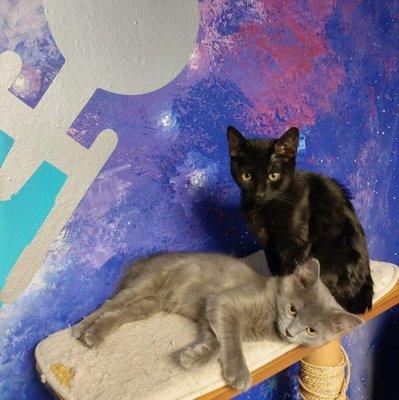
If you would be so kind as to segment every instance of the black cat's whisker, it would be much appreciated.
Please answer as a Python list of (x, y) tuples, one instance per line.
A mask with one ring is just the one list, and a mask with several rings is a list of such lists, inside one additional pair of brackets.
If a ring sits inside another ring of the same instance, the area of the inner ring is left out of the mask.
[(277, 201), (285, 202), (286, 204), (295, 205), (295, 204), (291, 198), (283, 194), (280, 194), (277, 196), (272, 200)]
[(285, 203), (293, 206), (296, 205), (293, 199), (283, 194), (279, 194), (281, 195), (277, 196), (276, 200), (280, 201), (285, 202)]

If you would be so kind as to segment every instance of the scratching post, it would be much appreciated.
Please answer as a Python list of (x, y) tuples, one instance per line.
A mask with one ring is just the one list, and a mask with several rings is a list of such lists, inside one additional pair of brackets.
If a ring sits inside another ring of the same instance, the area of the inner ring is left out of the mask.
[(340, 344), (339, 340), (327, 344), (302, 360), (301, 359), (300, 366), (299, 379), (301, 398), (303, 400), (347, 400), (346, 393), (349, 384), (350, 376), (350, 362), (347, 354), (345, 350)]

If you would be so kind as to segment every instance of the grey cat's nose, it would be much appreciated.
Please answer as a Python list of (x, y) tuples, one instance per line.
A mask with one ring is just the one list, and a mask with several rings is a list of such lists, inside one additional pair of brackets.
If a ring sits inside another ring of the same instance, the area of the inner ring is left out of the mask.
[(285, 333), (287, 337), (292, 337), (292, 336), (289, 331), (290, 330), (286, 329)]

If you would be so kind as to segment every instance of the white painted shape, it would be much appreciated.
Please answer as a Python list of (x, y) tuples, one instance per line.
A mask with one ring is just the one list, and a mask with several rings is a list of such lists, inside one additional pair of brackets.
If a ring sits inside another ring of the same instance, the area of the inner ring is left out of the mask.
[(16, 140), (0, 171), (0, 199), (7, 200), (22, 187), (43, 161), (47, 161), (67, 174), (68, 179), (57, 199), (55, 207), (30, 245), (26, 248), (9, 275), (0, 297), (4, 302), (12, 302), (22, 293), (44, 260), (50, 246), (113, 151), (117, 142), (117, 135), (111, 130), (106, 130), (98, 136), (90, 149), (86, 149), (65, 133), (98, 87), (118, 93), (131, 94), (147, 93), (168, 84), (184, 67), (194, 47), (199, 23), (199, 8), (197, 0), (102, 0), (96, 1), (70, 0), (63, 2), (56, 0), (45, 0), (45, 6), (50, 28), (66, 60), (65, 64), (35, 109), (31, 109), (9, 92), (8, 88), (20, 71), (21, 61), (17, 55), (9, 51), (0, 55), (0, 128)]
[[(1, 52), (2, 66), (0, 76), (0, 90), (6, 90), (10, 87), (17, 77), (22, 67), (22, 62), (19, 56), (15, 53), (11, 51), (7, 51), (2, 53)], [(0, 109), (4, 112), (6, 110)]]
[[(54, 208), (32, 241), (19, 258), (7, 278), (6, 283), (1, 293), (1, 299), (5, 302), (13, 302), (28, 285), (36, 272), (42, 264), (52, 243), (70, 217), (87, 190), (117, 145), (117, 137), (115, 132), (111, 130), (106, 130), (100, 133), (90, 148), (86, 149), (65, 133), (64, 124), (57, 125), (46, 119), (46, 112), (31, 109), (7, 90), (19, 72), (22, 64), (18, 55), (11, 52), (0, 53), (0, 110), (6, 110), (0, 114), (0, 128), (15, 139), (14, 144), (0, 171), (0, 199), (7, 200), (22, 187), (25, 182), (30, 178), (43, 161), (47, 161), (67, 174), (68, 178), (56, 200)], [(54, 107), (67, 107), (66, 103), (59, 105), (54, 101)], [(51, 113), (51, 107), (47, 112)]]
[(97, 88), (102, 88), (116, 93), (127, 94), (143, 94), (159, 89), (175, 78), (185, 66), (195, 46), (199, 23), (199, 5), (197, 0), (100, 0), (94, 1), (70, 0), (66, 1), (52, 0), (44, 0), (45, 10), (51, 31), (59, 48), (68, 62), (81, 75), (85, 75), (85, 85)]

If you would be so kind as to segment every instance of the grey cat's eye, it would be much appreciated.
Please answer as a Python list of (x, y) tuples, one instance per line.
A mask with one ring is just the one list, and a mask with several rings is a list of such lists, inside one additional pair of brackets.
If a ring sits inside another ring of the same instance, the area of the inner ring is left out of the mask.
[(288, 311), (292, 316), (296, 316), (297, 312), (297, 311), (294, 305), (290, 304), (288, 306)]
[(247, 172), (246, 173), (242, 173), (241, 176), (242, 179), (246, 182), (251, 181), (252, 179), (252, 174), (251, 174)]
[(314, 336), (317, 332), (314, 328), (310, 327), (308, 327), (307, 326), (306, 331), (309, 336)]
[(268, 175), (268, 179), (271, 181), (277, 181), (280, 177), (281, 174), (278, 172), (273, 172)]

